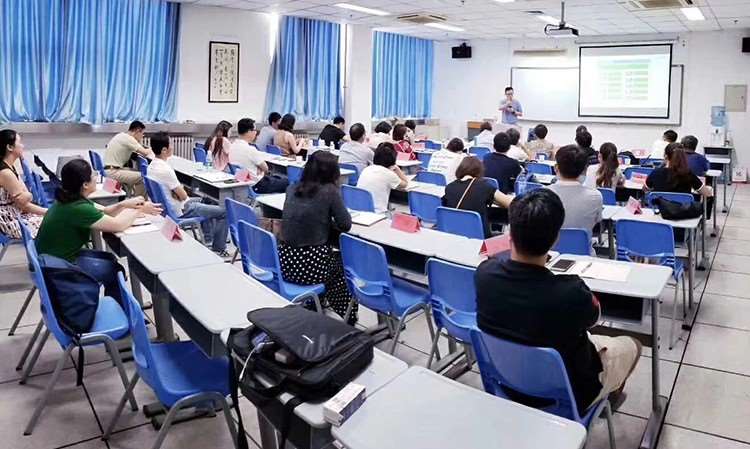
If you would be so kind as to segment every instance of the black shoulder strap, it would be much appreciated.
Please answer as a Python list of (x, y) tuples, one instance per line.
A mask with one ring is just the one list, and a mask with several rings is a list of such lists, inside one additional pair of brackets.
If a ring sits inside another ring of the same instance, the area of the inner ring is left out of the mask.
[(227, 355), (229, 359), (229, 371), (228, 369), (230, 393), (237, 417), (238, 421), (237, 437), (238, 449), (248, 449), (248, 444), (243, 421), (239, 405), (238, 384), (237, 374), (235, 369), (235, 365), (231, 350), (231, 344), (234, 334), (240, 330), (238, 329), (231, 329), (227, 341)]
[(296, 396), (292, 398), (284, 405), (281, 420), (279, 432), (279, 448), (284, 448), (287, 440), (291, 425), (292, 417), (295, 408), (299, 405), (305, 402), (300, 396)]

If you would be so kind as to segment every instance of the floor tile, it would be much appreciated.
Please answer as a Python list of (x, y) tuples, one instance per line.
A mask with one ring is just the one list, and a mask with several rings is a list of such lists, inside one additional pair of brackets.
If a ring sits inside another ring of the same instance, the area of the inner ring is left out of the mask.
[(714, 259), (712, 268), (715, 270), (738, 273), (750, 274), (750, 255), (741, 255), (718, 253)]
[(706, 292), (719, 295), (723, 295), (739, 297), (750, 298), (750, 275), (746, 274), (741, 274), (714, 270), (711, 273), (707, 283)]
[(750, 241), (729, 239), (722, 238), (718, 246), (717, 252), (721, 254), (750, 255)]
[[(7, 334), (22, 306), (30, 290), (19, 290), (12, 292), (0, 293), (0, 334)], [(39, 302), (39, 295), (35, 292), (20, 322), (20, 325), (36, 325), (41, 318)]]
[[(222, 413), (213, 417), (209, 417), (176, 424), (170, 428), (161, 449), (209, 448), (214, 449), (234, 449), (234, 445)], [(149, 423), (132, 429), (114, 433), (108, 442), (111, 449), (142, 449), (151, 447), (158, 433)]]
[(750, 229), (743, 227), (738, 227), (727, 225), (723, 228), (722, 238), (748, 241), (750, 238)]
[[(687, 334), (680, 331), (680, 326), (679, 322), (675, 324), (675, 338), (680, 337), (675, 344), (672, 350), (669, 349), (669, 335), (671, 323), (671, 319), (663, 317), (659, 319), (659, 332), (660, 338), (659, 353), (660, 359), (669, 361), (678, 362), (682, 359), (683, 354), (685, 350), (685, 339)], [(652, 355), (652, 347), (644, 346), (642, 350), (642, 355), (649, 357)]]
[(19, 244), (15, 245), (10, 245), (3, 258), (0, 262), (0, 267), (4, 268), (11, 265), (18, 265), (27, 263), (27, 259), (24, 247)]
[(666, 423), (743, 441), (750, 441), (750, 384), (750, 377), (743, 376), (702, 368), (682, 365), (666, 419)]
[[(620, 413), (615, 413), (613, 417), (613, 422), (617, 447), (619, 449), (637, 449), (644, 433), (647, 421), (644, 419)], [(588, 449), (610, 449), (608, 430), (606, 423), (603, 419), (595, 419), (589, 432), (587, 443), (585, 447)]]
[[(399, 337), (399, 341), (422, 352), (429, 354), (431, 347), (431, 338), (426, 317), (424, 313), (420, 313), (408, 322), (405, 329), (401, 333)], [(442, 336), (439, 341), (439, 347), (442, 356), (448, 353), (448, 339)]]
[(665, 425), (662, 430), (658, 449), (705, 449), (709, 448), (714, 449), (750, 449), (750, 445), (714, 436), (707, 434), (669, 425)]
[(0, 397), (3, 405), (0, 409), (0, 446), (15, 449), (41, 449), (54, 448), (83, 441), (101, 435), (101, 431), (97, 424), (92, 410), (81, 387), (75, 387), (75, 371), (69, 370), (63, 372), (39, 420), (36, 428), (31, 436), (23, 436), (23, 431), (51, 375), (38, 376), (30, 379), (26, 386), (13, 382), (0, 385)]
[(705, 294), (702, 300), (700, 309), (696, 320), (701, 323), (730, 327), (747, 330), (750, 331), (750, 299), (715, 295), (709, 294)]
[(750, 358), (741, 355), (750, 353), (750, 332), (746, 331), (703, 324), (696, 324), (691, 333), (689, 345), (685, 355), (684, 362), (689, 364), (727, 371), (750, 376)]
[(0, 270), (0, 292), (5, 292), (22, 290), (27, 291), (32, 287), (31, 278), (29, 274), (28, 267), (24, 264), (20, 264), (16, 265), (4, 266)]
[[(625, 390), (627, 397), (625, 401), (620, 408), (619, 411), (644, 418), (649, 418), (652, 407), (651, 395), (652, 369), (652, 359), (647, 357), (641, 357), (638, 364), (626, 384)], [(673, 387), (679, 365), (673, 362), (661, 360), (659, 373), (660, 381), (660, 395), (669, 396)]]
[(84, 442), (76, 444), (72, 446), (68, 446), (64, 449), (107, 449), (106, 443), (99, 437), (94, 438), (94, 439)]

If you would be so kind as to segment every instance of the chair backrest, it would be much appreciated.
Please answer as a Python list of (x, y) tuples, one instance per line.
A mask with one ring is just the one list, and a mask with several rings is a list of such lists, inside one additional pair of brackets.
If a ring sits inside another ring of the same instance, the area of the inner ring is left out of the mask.
[(500, 190), (501, 187), (500, 184), (496, 178), (486, 177), (481, 178), (486, 182), (488, 183), (497, 190)]
[(353, 210), (369, 212), (375, 212), (374, 201), (372, 194), (369, 191), (359, 187), (347, 185), (342, 185), (341, 188), (343, 200), (347, 208)]
[(615, 189), (610, 188), (598, 187), (598, 191), (601, 193), (604, 205), (616, 205), (617, 203), (616, 197), (616, 193)]
[(491, 149), (484, 147), (473, 146), (469, 148), (469, 154), (473, 154), (481, 160), (483, 160), (485, 156), (486, 156), (491, 153)]
[(549, 155), (547, 153), (541, 152), (536, 152), (534, 155), (533, 160), (540, 161), (545, 161), (549, 159)]
[(562, 254), (584, 255), (586, 256), (591, 255), (591, 237), (590, 233), (584, 229), (574, 228), (561, 228), (559, 238), (553, 249)]
[[(430, 299), (434, 318), (439, 327), (447, 329), (454, 337), (453, 328), (458, 327), (465, 327), (452, 318), (459, 314), (476, 314), (476, 293), (474, 281), (475, 269), (430, 257), (427, 263), (427, 271), (429, 283)], [(471, 324), (476, 324), (475, 319)]]
[(139, 155), (137, 157), (137, 162), (139, 170), (143, 178), (147, 176), (147, 171), (149, 164), (148, 160), (144, 157)]
[(528, 192), (532, 191), (536, 189), (543, 188), (543, 184), (532, 182), (526, 182), (525, 189), (522, 190), (520, 184), (517, 179), (514, 186), (514, 191), (516, 196), (522, 195)]
[(385, 253), (382, 247), (378, 245), (348, 234), (340, 234), (340, 248), (345, 277), (349, 290), (359, 303), (371, 309), (383, 312), (397, 310), (394, 302), (392, 281)]
[(408, 191), (408, 198), (409, 208), (411, 214), (416, 216), (426, 223), (437, 223), (437, 209), (442, 206), (442, 201), (440, 197), (427, 193), (415, 191)]
[(437, 220), (437, 230), (476, 239), (485, 239), (484, 228), (481, 217), (477, 212), (444, 207), (439, 207), (436, 212)]
[(22, 158), (20, 160), (23, 176), (23, 181), (29, 191), (33, 193), (32, 190), (32, 182), (33, 184), (32, 175), (33, 170), (30, 167), (26, 159)]
[(526, 166), (527, 173), (534, 174), (549, 175), (554, 174), (554, 168), (551, 166), (546, 164), (533, 162), (529, 162)]
[(655, 158), (645, 158), (640, 160), (641, 167), (642, 166), (659, 167), (663, 165), (664, 164), (664, 160), (663, 159)]
[(92, 168), (98, 172), (102, 178), (105, 177), (105, 173), (103, 161), (99, 153), (94, 150), (89, 150), (89, 156)]
[(436, 142), (431, 140), (427, 140), (426, 142), (425, 140), (425, 149), (435, 150), (439, 150), (442, 149), (442, 145), (440, 142)]
[[(430, 160), (431, 160), (432, 154), (431, 152), (427, 152), (421, 151), (423, 152), (417, 152), (417, 158), (420, 162), (421, 163), (421, 167), (426, 170), (428, 168)], [(424, 149), (427, 149), (426, 145)]]
[(441, 173), (437, 172), (433, 172), (425, 170), (421, 170), (416, 174), (415, 181), (429, 183), (441, 186), (446, 186), (447, 182), (445, 176)]
[(623, 155), (618, 155), (618, 160), (620, 164), (625, 165), (630, 165), (631, 163), (631, 159), (629, 156)]
[(205, 164), (207, 157), (207, 153), (203, 145), (196, 144), (193, 150), (194, 161), (202, 164)]
[(244, 243), (239, 240), (238, 235), (238, 225), (239, 221), (244, 221), (251, 224), (256, 225), (258, 224), (257, 216), (251, 207), (243, 203), (237, 201), (230, 198), (226, 198), (225, 203), (226, 217), (230, 235), (233, 244), (238, 248)]
[(664, 199), (680, 203), (680, 204), (687, 205), (691, 204), (696, 201), (692, 194), (688, 193), (666, 192), (655, 192), (648, 192), (646, 196), (646, 203), (648, 207), (655, 207), (654, 201), (658, 198), (664, 198)]
[(618, 259), (630, 261), (634, 257), (659, 258), (663, 265), (674, 267), (675, 259), (674, 232), (670, 225), (663, 223), (656, 223), (625, 219), (621, 219), (616, 221), (617, 251)]
[(631, 179), (634, 173), (638, 173), (643, 174), (647, 176), (653, 172), (654, 168), (646, 167), (629, 167), (624, 170), (623, 174), (626, 179)]
[(144, 182), (150, 198), (162, 205), (162, 215), (168, 217), (177, 222), (181, 214), (174, 210), (170, 201), (167, 200), (169, 195), (171, 195), (166, 186), (146, 175)]
[(31, 192), (35, 203), (42, 207), (46, 208), (50, 207), (51, 203), (47, 196), (46, 190), (44, 188), (41, 176), (35, 172), (32, 172), (31, 175), (34, 189)]
[(277, 242), (275, 236), (271, 233), (253, 224), (240, 220), (238, 223), (238, 238), (240, 242), (239, 248), (243, 257), (243, 269), (246, 273), (262, 283), (277, 293), (281, 293), (281, 273)]
[(126, 282), (122, 273), (118, 273), (118, 282), (122, 298), (124, 303), (124, 309), (128, 319), (133, 357), (136, 364), (138, 374), (143, 378), (144, 382), (156, 391), (157, 396), (160, 396), (158, 390), (164, 390), (157, 368), (152, 351), (151, 343), (145, 323), (145, 317), (139, 305), (126, 285)]
[(581, 422), (576, 403), (564, 363), (559, 353), (555, 349), (527, 346), (501, 339), (487, 334), (476, 329), (471, 331), (471, 338), (485, 391), (510, 400), (503, 387), (537, 398), (550, 400), (554, 402), (552, 406), (543, 408), (548, 412), (574, 421)]
[(278, 155), (282, 155), (281, 149), (277, 146), (276, 145), (268, 144), (266, 147), (266, 152), (270, 154)]
[(227, 169), (228, 173), (232, 175), (236, 175), (236, 174), (241, 168), (239, 165), (235, 164), (228, 163), (227, 165)]
[(287, 168), (287, 175), (290, 186), (292, 184), (300, 183), (303, 171), (303, 167), (301, 167), (294, 165), (289, 165)]
[(348, 180), (348, 184), (352, 186), (356, 186), (359, 178), (360, 174), (359, 170), (356, 165), (348, 163), (339, 163), (340, 168), (354, 171), (353, 175), (349, 176)]

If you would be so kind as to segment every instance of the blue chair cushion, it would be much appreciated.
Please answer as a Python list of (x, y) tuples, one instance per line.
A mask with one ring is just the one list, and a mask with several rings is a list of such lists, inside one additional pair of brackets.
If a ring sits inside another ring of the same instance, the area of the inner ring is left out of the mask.
[(471, 342), (470, 331), (477, 328), (477, 315), (474, 313), (470, 313), (455, 311), (450, 314), (449, 319), (441, 317), (441, 324), (451, 336), (463, 342), (469, 343)]
[(393, 294), (394, 299), (397, 309), (393, 312), (400, 316), (409, 308), (418, 303), (425, 303), (429, 294), (427, 290), (410, 283), (401, 279), (396, 278), (392, 278)]
[(225, 396), (230, 394), (228, 382), (228, 359), (224, 357), (212, 359), (207, 357), (192, 341), (171, 343), (152, 344), (151, 349), (154, 362), (157, 367), (158, 375), (162, 388), (151, 384), (160, 402), (169, 407), (179, 400), (187, 396), (203, 392), (217, 392)]
[(287, 299), (291, 300), (300, 295), (311, 291), (319, 296), (325, 292), (325, 285), (323, 284), (303, 285), (284, 282), (284, 288), (287, 295)]
[(119, 303), (114, 299), (108, 296), (100, 298), (99, 303), (91, 330), (82, 337), (105, 334), (114, 340), (118, 340), (128, 335), (129, 331), (128, 319)]

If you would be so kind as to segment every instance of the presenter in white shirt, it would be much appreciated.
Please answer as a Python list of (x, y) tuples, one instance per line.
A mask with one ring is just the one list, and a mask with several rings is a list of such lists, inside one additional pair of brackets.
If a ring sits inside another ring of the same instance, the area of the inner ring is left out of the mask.
[(514, 89), (510, 86), (505, 88), (505, 98), (500, 102), (499, 110), (501, 113), (501, 120), (503, 124), (516, 126), (519, 118), (523, 115), (523, 110), (519, 101), (514, 98)]

